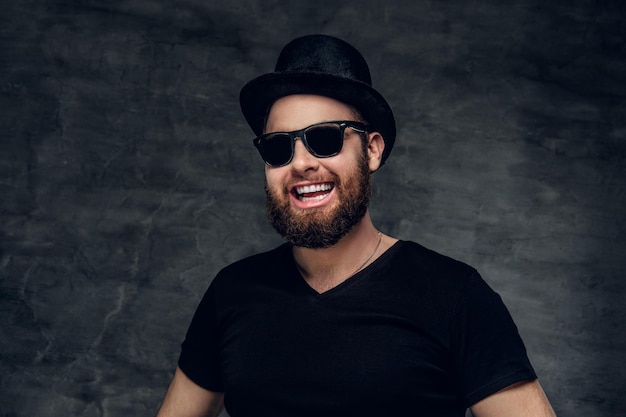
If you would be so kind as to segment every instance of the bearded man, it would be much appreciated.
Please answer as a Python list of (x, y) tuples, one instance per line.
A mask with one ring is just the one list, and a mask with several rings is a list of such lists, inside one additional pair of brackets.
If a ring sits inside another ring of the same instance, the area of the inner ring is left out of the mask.
[(246, 258), (224, 268), (211, 283), (188, 328), (175, 374), (158, 416), (218, 416), (224, 406), (231, 417), (294, 416), (464, 416), (468, 407), (476, 417), (555, 416), (541, 388), (514, 323), (501, 300), (472, 267), (429, 250), (414, 242), (400, 241), (377, 230), (370, 216), (371, 175), (385, 163), (394, 145), (396, 132), (394, 116), (385, 99), (372, 87), (368, 66), (360, 53), (344, 41), (324, 35), (309, 35), (288, 43), (279, 56), (275, 72), (256, 78), (244, 86), (239, 97), (243, 114), (257, 136), (253, 142), (265, 163), (268, 218), (287, 242), (271, 251)]

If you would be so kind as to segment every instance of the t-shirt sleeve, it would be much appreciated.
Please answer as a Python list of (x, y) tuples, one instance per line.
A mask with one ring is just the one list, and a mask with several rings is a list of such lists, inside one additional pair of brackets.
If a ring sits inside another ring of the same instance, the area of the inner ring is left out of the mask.
[(500, 296), (489, 287), (477, 273), (467, 279), (455, 311), (451, 326), (451, 344), (454, 360), (455, 369), (458, 375), (459, 387), (465, 406), (470, 406), (496, 392), (517, 382), (536, 379), (536, 375), (528, 358), (525, 347), (511, 316)]
[(219, 356), (219, 342), (214, 284), (206, 292), (197, 308), (184, 339), (178, 362), (179, 368), (193, 381), (200, 386), (208, 390), (219, 392), (223, 392), (223, 384)]

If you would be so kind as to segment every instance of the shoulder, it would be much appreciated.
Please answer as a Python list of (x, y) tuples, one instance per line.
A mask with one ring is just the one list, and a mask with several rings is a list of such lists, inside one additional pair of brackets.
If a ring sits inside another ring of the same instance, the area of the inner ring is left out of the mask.
[(272, 265), (275, 261), (284, 261), (285, 257), (289, 256), (290, 252), (290, 246), (287, 244), (283, 244), (270, 250), (249, 256), (236, 261), (222, 269), (221, 273), (235, 272), (243, 269), (247, 270), (252, 267), (256, 267)]
[(413, 241), (399, 241), (395, 248), (394, 259), (394, 263), (397, 267), (406, 270), (410, 270), (418, 274), (441, 278), (446, 277), (450, 278), (455, 277), (465, 277), (477, 275), (476, 269), (468, 264), (427, 248)]
[(475, 268), (465, 263), (425, 247), (415, 242), (409, 241), (399, 241), (380, 258), (379, 264), (370, 270), (377, 278), (371, 281), (379, 285), (383, 285), (386, 292), (415, 305), (415, 298), (425, 305), (432, 306), (438, 305), (437, 311), (453, 311), (460, 299), (464, 298), (468, 290), (476, 285), (480, 285), (484, 282)]
[(271, 276), (276, 274), (278, 268), (284, 268), (289, 264), (291, 251), (289, 244), (283, 244), (271, 250), (246, 257), (234, 262), (220, 270), (210, 285), (214, 287), (220, 287), (236, 285), (244, 281), (253, 280), (257, 281), (261, 279), (265, 276)]
[(390, 273), (411, 288), (415, 288), (440, 302), (446, 301), (456, 305), (461, 299), (491, 297), (497, 294), (483, 278), (477, 269), (466, 263), (427, 248), (415, 242), (409, 241), (399, 241), (396, 250), (389, 262)]

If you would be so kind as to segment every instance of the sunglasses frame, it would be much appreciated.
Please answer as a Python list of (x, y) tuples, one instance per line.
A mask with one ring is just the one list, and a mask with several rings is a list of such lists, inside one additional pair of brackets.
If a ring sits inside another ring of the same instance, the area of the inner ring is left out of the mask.
[[(271, 132), (263, 134), (253, 139), (253, 143), (259, 152), (266, 165), (273, 168), (288, 165), (293, 159), (295, 152), (295, 141), (300, 138), (309, 153), (318, 158), (327, 158), (335, 156), (341, 152), (345, 138), (345, 129), (350, 128), (361, 135), (368, 132), (368, 126), (362, 122), (341, 120), (335, 121), (327, 121), (316, 123), (299, 130), (288, 132)], [(322, 155), (315, 152), (310, 146), (307, 140), (307, 131), (316, 127), (329, 124), (338, 126), (341, 138), (341, 143), (337, 151), (328, 155)], [(272, 164), (267, 161), (263, 155), (262, 147), (262, 143), (266, 138), (278, 134), (288, 135), (290, 140), (291, 152), (289, 159), (284, 163), (280, 164)]]

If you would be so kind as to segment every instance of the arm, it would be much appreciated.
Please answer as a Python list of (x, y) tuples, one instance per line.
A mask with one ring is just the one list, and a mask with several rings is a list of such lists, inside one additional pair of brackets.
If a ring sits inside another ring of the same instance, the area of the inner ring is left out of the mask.
[(159, 410), (157, 417), (217, 417), (223, 409), (223, 393), (217, 392), (209, 391), (199, 386), (190, 379), (177, 367), (175, 374)]
[(510, 386), (482, 400), (470, 407), (473, 415), (476, 417), (557, 417), (538, 381), (533, 381), (521, 382)]

